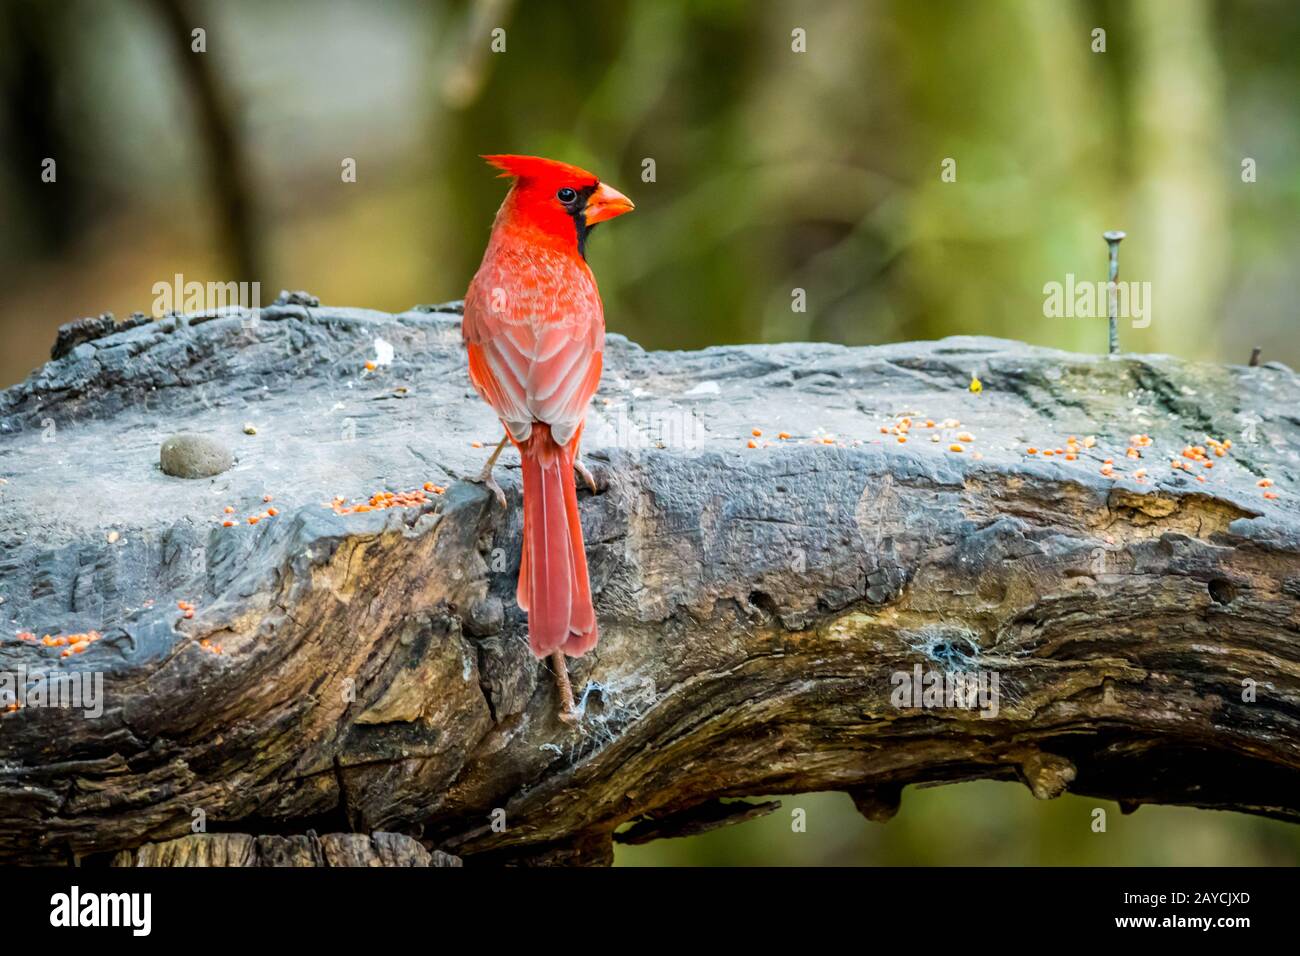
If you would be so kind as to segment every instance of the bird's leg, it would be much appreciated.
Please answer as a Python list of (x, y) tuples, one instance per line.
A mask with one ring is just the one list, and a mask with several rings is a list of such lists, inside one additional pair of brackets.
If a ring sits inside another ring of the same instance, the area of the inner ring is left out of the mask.
[(552, 666), (554, 671), (561, 701), (560, 720), (567, 724), (575, 723), (579, 717), (576, 707), (568, 674), (564, 651), (556, 649), (551, 656)]
[(508, 432), (501, 440), (489, 457), (482, 471), (478, 477), (472, 480), (485, 485), (494, 495), (503, 508), (507, 508), (508, 504), (505, 494), (492, 475), (493, 469), (499, 456), (509, 440)]
[(479, 479), (480, 481), (487, 482), (491, 477), (492, 471), (499, 456), (509, 440), (508, 434), (502, 438), (489, 457), (485, 464)]

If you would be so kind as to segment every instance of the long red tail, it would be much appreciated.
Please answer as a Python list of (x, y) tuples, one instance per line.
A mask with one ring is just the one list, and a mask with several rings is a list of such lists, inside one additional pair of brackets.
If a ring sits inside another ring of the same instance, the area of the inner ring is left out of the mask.
[(518, 605), (528, 613), (529, 641), (533, 653), (541, 659), (560, 649), (570, 656), (580, 656), (597, 644), (598, 630), (591, 595), (573, 471), (573, 455), (578, 443), (578, 435), (566, 446), (556, 444), (547, 425), (534, 422), (530, 437), (519, 446), (522, 464), (524, 520), (522, 557), (517, 592)]

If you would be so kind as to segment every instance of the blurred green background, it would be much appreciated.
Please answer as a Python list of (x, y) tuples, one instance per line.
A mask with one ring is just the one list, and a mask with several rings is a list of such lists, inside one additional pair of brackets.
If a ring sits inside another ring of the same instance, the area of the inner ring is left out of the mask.
[[(393, 310), (462, 297), (504, 189), (477, 154), (527, 151), (584, 165), (633, 198), (638, 212), (596, 232), (588, 251), (606, 302), (608, 326), (656, 349), (803, 338), (865, 344), (957, 334), (994, 334), (1062, 348), (1103, 351), (1105, 320), (1044, 317), (1044, 284), (1105, 277), (1104, 229), (1126, 229), (1121, 278), (1152, 283), (1151, 326), (1120, 331), (1124, 348), (1243, 363), (1256, 344), (1267, 359), (1300, 362), (1296, 304), (1300, 290), (1300, 5), (1288, 0), (987, 0), (547, 2), (372, 0), (0, 0), (0, 387), (19, 380), (46, 358), (58, 324), (88, 314), (151, 311), (156, 281), (260, 281), (265, 305), (283, 288), (310, 290), (327, 303)], [(716, 834), (619, 850), (621, 863), (1294, 863), (1300, 854), (1300, 828), (1231, 814), (1149, 806), (1126, 818), (1112, 805), (1073, 797), (1039, 805), (1018, 785), (983, 783), (907, 792), (900, 816), (885, 826), (864, 822), (843, 794), (795, 797), (773, 816)], [(789, 807), (809, 808), (808, 833), (790, 833)], [(1109, 806), (1109, 833), (1091, 833), (1090, 809)], [(206, 53), (191, 53), (193, 27), (205, 30)], [(43, 159), (57, 160), (57, 182), (41, 181)], [(807, 311), (790, 309), (794, 288), (806, 290)], [(956, 160), (956, 182), (941, 181), (943, 160)], [(345, 159), (356, 161), (356, 183), (340, 175)], [(804, 30), (806, 52), (793, 50), (793, 30)], [(495, 29), (504, 29), (504, 52), (491, 50)]]
[[(1244, 865), (1294, 866), (1300, 859), (1300, 826), (1239, 814), (1182, 807), (1144, 806), (1125, 816), (1116, 803), (1068, 794), (1051, 802), (1039, 802), (1020, 783), (982, 782), (905, 789), (899, 814), (883, 825), (860, 817), (847, 793), (821, 793), (779, 797), (781, 808), (762, 818), (695, 837), (663, 840), (640, 846), (616, 846), (616, 863), (623, 865), (1002, 865), (1006, 866), (1125, 865), (1163, 866)], [(1093, 831), (1094, 810), (1105, 810), (1105, 832)], [(802, 808), (806, 830), (795, 832), (793, 810)]]

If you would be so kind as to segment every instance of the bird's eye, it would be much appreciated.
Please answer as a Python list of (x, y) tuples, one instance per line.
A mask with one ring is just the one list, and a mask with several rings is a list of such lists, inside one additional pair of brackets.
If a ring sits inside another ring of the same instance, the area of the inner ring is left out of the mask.
[(557, 198), (561, 203), (566, 204), (572, 203), (577, 197), (577, 192), (573, 189), (569, 187), (561, 187), (557, 193)]

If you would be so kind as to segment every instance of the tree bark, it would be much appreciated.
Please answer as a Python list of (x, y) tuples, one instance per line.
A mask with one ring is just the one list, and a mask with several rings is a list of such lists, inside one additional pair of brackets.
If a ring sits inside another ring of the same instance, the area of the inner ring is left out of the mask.
[[(310, 856), (324, 840), (391, 831), (475, 863), (609, 863), (616, 829), (629, 842), (699, 831), (771, 810), (727, 801), (744, 796), (845, 789), (869, 819), (888, 820), (908, 783), (1019, 778), (1041, 799), (1069, 791), (1138, 804), (1174, 803), (1300, 818), (1300, 525), (1295, 474), (1300, 382), (1285, 366), (1201, 366), (1165, 356), (1086, 356), (979, 337), (865, 348), (796, 344), (651, 354), (614, 335), (583, 443), (600, 492), (578, 492), (602, 637), (596, 652), (569, 664), (584, 716), (574, 727), (560, 721), (548, 663), (533, 660), (514, 598), (521, 530), (517, 457), (508, 450), (497, 470), (509, 507), (472, 482), (501, 428), (469, 386), (454, 310), (383, 313), (320, 307), (298, 294), (261, 311), (185, 317), (64, 336), (64, 354), (0, 396), (0, 673), (103, 676), (102, 711), (30, 705), (0, 713), (0, 861), (52, 862), (118, 854), (120, 863), (249, 859), (248, 840), (277, 834)], [(212, 478), (181, 480), (157, 470), (159, 444), (177, 431), (214, 437), (236, 453), (235, 467)], [(901, 691), (917, 673), (985, 678), (985, 699), (901, 699)], [(330, 502), (424, 488), (427, 504), (339, 514)], [(103, 635), (75, 654), (56, 637), (93, 630)], [(200, 817), (214, 837), (189, 836)]]
[(457, 867), (463, 865), (457, 857), (437, 851), (431, 852), (411, 837), (402, 834), (378, 832), (373, 834), (335, 833), (320, 836), (309, 830), (306, 834), (290, 836), (267, 835), (258, 837), (235, 833), (197, 834), (119, 852), (113, 860), (113, 866), (128, 867)]

